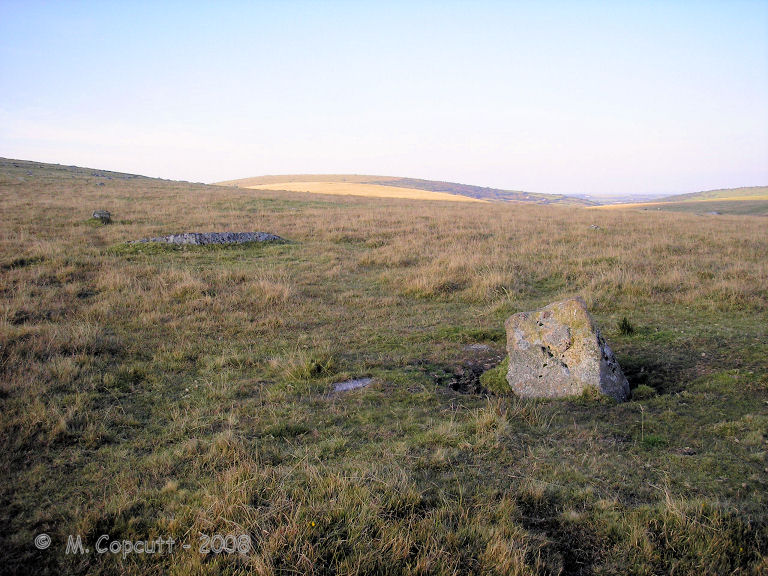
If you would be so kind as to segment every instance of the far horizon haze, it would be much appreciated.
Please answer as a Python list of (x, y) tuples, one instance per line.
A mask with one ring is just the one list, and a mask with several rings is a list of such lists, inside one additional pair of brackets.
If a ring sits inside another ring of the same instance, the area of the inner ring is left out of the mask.
[(270, 174), (346, 173), (412, 177), (531, 192), (600, 196), (659, 195), (768, 184), (768, 1), (580, 2), (311, 2), (52, 2), (7, 0), (0, 5), (0, 156), (98, 168), (172, 179), (213, 182)]

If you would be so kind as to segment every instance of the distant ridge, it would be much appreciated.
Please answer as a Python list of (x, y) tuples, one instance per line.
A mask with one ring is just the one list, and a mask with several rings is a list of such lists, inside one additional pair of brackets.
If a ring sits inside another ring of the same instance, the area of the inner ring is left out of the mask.
[(720, 189), (675, 195), (660, 198), (655, 201), (662, 202), (677, 202), (690, 201), (713, 200), (733, 200), (738, 198), (751, 199), (768, 198), (768, 186), (754, 186), (752, 187), (743, 187), (727, 189)]
[[(377, 196), (376, 187), (381, 187), (381, 195), (390, 196), (393, 192), (387, 192), (386, 187), (410, 191), (419, 190), (426, 192), (441, 193), (436, 199), (446, 199), (445, 194), (485, 201), (520, 202), (585, 206), (593, 206), (599, 203), (587, 199), (562, 195), (553, 195), (500, 189), (440, 181), (401, 177), (370, 175), (336, 174), (304, 174), (300, 175), (270, 175), (218, 182), (217, 185), (234, 186), (243, 188), (300, 191), (323, 193)], [(319, 183), (324, 183), (329, 185), (320, 187)], [(410, 197), (403, 195), (399, 197)]]
[(687, 212), (710, 215), (718, 215), (722, 214), (768, 216), (768, 186), (757, 186), (726, 189), (720, 189), (669, 196), (645, 202), (618, 203), (595, 207), (601, 209), (630, 209)]

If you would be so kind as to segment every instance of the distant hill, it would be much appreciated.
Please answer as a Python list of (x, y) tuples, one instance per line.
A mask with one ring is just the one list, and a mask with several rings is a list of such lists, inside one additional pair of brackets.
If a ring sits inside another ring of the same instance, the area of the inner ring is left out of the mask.
[(720, 189), (691, 193), (669, 196), (658, 199), (657, 202), (681, 202), (711, 200), (753, 200), (768, 199), (768, 186), (757, 186), (755, 187), (744, 187), (728, 189)]
[(24, 183), (28, 177), (56, 179), (61, 180), (89, 178), (105, 181), (119, 181), (140, 179), (147, 180), (160, 180), (133, 174), (129, 174), (91, 168), (14, 159), (0, 158), (0, 185), (10, 185)]
[(728, 189), (721, 189), (692, 193), (670, 196), (648, 202), (620, 203), (596, 207), (600, 209), (630, 209), (687, 212), (712, 215), (724, 214), (768, 216), (768, 185), (758, 187), (747, 187)]
[(464, 201), (469, 200), (515, 202), (531, 202), (539, 204), (553, 204), (587, 206), (594, 206), (598, 203), (587, 199), (560, 195), (551, 195), (499, 189), (448, 182), (399, 177), (369, 175), (307, 174), (303, 175), (271, 175), (219, 182), (218, 185), (234, 186), (242, 188), (298, 191), (318, 193), (445, 200)]

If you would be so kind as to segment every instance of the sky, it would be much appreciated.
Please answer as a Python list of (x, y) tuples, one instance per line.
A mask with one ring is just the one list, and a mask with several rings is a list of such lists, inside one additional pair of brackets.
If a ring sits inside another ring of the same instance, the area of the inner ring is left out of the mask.
[(768, 0), (566, 1), (278, 1), (270, 2), (70, 1), (0, 0), (0, 156), (105, 169), (179, 180), (210, 182), (268, 174), (331, 173), (377, 174), (441, 180), (531, 192), (598, 195), (665, 194), (768, 184)]

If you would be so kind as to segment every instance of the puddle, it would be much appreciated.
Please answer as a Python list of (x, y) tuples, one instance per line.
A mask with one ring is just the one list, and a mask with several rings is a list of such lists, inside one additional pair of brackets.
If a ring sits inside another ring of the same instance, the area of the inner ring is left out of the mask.
[(365, 387), (372, 383), (373, 378), (368, 377), (364, 378), (361, 378), (349, 380), (342, 382), (335, 383), (333, 391), (336, 392), (342, 392), (356, 389)]
[(464, 347), (465, 352), (466, 351), (478, 353), (493, 353), (493, 349), (489, 346), (484, 344), (471, 344)]

